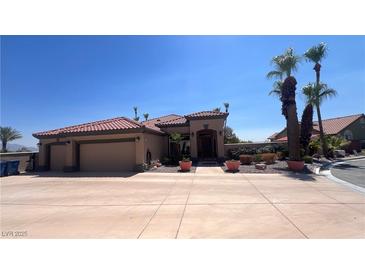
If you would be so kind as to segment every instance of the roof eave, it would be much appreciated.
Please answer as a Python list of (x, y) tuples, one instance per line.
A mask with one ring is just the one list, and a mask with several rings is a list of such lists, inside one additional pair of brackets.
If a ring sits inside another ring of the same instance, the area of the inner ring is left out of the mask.
[(221, 118), (226, 119), (228, 117), (229, 113), (224, 113), (226, 114), (219, 115), (207, 116), (203, 116), (199, 117), (199, 116), (194, 117), (188, 116), (183, 116), (188, 120), (204, 120), (219, 119), (223, 119)]

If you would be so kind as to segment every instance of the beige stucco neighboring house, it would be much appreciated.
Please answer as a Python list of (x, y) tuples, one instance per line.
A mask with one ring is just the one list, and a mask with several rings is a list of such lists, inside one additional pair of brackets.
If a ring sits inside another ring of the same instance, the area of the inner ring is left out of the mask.
[(180, 145), (183, 153), (188, 154), (195, 161), (207, 159), (221, 161), (224, 157), (224, 126), (228, 113), (213, 111), (202, 111), (183, 116), (173, 114), (152, 119), (142, 122), (137, 122), (129, 118), (121, 117), (98, 121), (52, 130), (34, 133), (33, 136), (39, 140), (39, 168), (43, 170), (66, 171), (130, 171), (147, 162), (157, 160), (170, 155), (171, 148), (170, 133), (181, 133), (183, 139)]

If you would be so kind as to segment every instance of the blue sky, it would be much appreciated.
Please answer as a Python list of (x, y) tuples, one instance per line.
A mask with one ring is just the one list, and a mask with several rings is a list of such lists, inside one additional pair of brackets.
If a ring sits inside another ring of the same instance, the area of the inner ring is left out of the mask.
[[(183, 114), (220, 107), (225, 102), (230, 102), (230, 113), (228, 123), (242, 139), (258, 141), (264, 139), (285, 126), (285, 120), (281, 113), (280, 101), (276, 98), (268, 95), (273, 82), (265, 78), (266, 73), (271, 70), (270, 61), (272, 57), (283, 52), (288, 47), (293, 47), (299, 55), (311, 46), (323, 41), (329, 44), (329, 54), (322, 67), (322, 81), (338, 91), (338, 97), (325, 102), (322, 107), (323, 118), (347, 115), (365, 112), (365, 36), (2, 36), (1, 41), (1, 125), (14, 127), (22, 132), (23, 138), (14, 142), (32, 147), (38, 142), (30, 135), (34, 132), (102, 119), (120, 116), (133, 117), (133, 106), (138, 106), (140, 115), (147, 112), (153, 117), (174, 113)], [(304, 98), (300, 93), (300, 88), (315, 78), (312, 64), (303, 61), (295, 75), (298, 81), (298, 91), (297, 102), (299, 120), (304, 106)]]

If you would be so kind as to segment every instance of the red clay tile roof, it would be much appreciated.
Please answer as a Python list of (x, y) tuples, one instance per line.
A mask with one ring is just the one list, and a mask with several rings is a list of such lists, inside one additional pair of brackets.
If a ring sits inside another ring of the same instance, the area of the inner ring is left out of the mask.
[(279, 133), (280, 132), (277, 132), (273, 134), (266, 139), (275, 139), (276, 137)]
[(159, 124), (164, 123), (169, 121), (174, 120), (181, 117), (181, 116), (175, 114), (171, 114), (169, 115), (163, 116), (147, 120), (148, 121), (143, 121), (142, 124), (150, 128), (152, 128), (158, 131), (160, 131), (160, 128), (156, 125)]
[[(333, 134), (337, 134), (343, 130), (358, 119), (364, 115), (365, 114), (356, 114), (358, 115), (353, 115), (328, 119), (326, 119), (322, 121), (323, 127), (325, 134), (331, 135)], [(312, 127), (315, 129), (319, 131), (319, 129), (318, 122), (314, 122), (317, 123)]]
[(197, 112), (187, 115), (185, 115), (185, 118), (189, 120), (190, 119), (211, 118), (218, 118), (222, 117), (223, 118), (228, 116), (230, 114), (226, 112), (210, 111), (200, 111), (202, 112)]
[(184, 117), (180, 116), (174, 119), (162, 122), (156, 124), (156, 126), (161, 127), (179, 126), (181, 126), (187, 125), (187, 119)]
[[(355, 114), (357, 115), (353, 115), (322, 120), (323, 127), (324, 129), (324, 133), (328, 135), (334, 135), (339, 133), (342, 131), (351, 124), (361, 117), (364, 117), (364, 114)], [(319, 133), (319, 126), (317, 121), (313, 121), (313, 133), (311, 134)], [(283, 130), (278, 133), (276, 133), (276, 135), (286, 130), (286, 128), (283, 129)], [(275, 140), (277, 141), (282, 141), (283, 137), (281, 138)], [(271, 135), (274, 136), (275, 134)]]
[(70, 135), (75, 134), (96, 132), (111, 131), (117, 131), (133, 129), (145, 128), (145, 126), (140, 123), (128, 118), (122, 117), (115, 118), (97, 121), (78, 125), (66, 127), (48, 131), (38, 132), (33, 134), (34, 137), (42, 137), (62, 135)]

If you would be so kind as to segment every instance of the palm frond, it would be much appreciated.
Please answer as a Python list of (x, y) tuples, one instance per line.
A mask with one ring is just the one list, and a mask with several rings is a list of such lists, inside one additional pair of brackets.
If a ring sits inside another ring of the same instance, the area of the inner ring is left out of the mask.
[(326, 88), (321, 89), (319, 95), (318, 94), (319, 100), (320, 105), (325, 99), (330, 99), (328, 98), (335, 97), (337, 95), (337, 91), (331, 88), (327, 88), (327, 84), (326, 87)]
[(304, 54), (305, 59), (314, 63), (319, 63), (327, 56), (328, 50), (327, 45), (323, 42), (319, 44), (315, 46), (314, 46), (307, 50)]
[(273, 91), (272, 89), (269, 93), (269, 95), (274, 95), (280, 97), (281, 97), (281, 93), (282, 81), (275, 81), (273, 85)]
[(266, 77), (269, 79), (275, 78), (278, 79), (282, 79), (283, 75), (283, 72), (275, 70), (272, 71), (268, 72), (270, 73), (267, 73)]
[(316, 87), (314, 83), (309, 83), (302, 88), (302, 93), (305, 95), (306, 99), (306, 103), (314, 105), (316, 101), (317, 96)]

